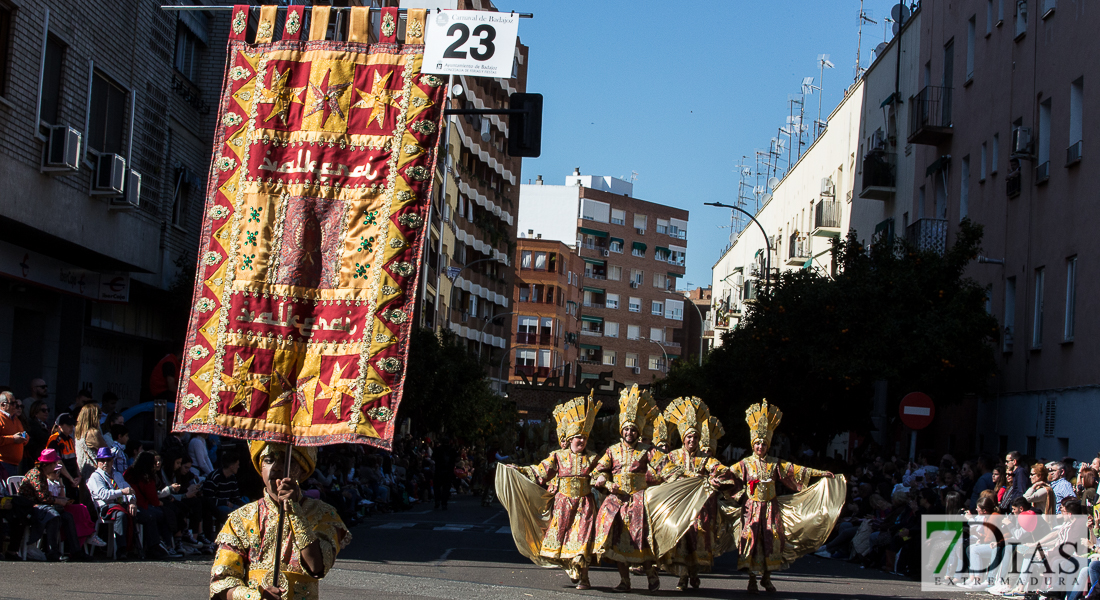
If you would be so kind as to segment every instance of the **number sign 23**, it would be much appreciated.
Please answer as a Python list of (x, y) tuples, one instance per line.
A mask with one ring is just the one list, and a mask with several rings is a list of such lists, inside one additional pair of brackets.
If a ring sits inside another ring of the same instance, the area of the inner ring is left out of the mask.
[(449, 74), (511, 78), (518, 31), (518, 16), (507, 13), (476, 11), (445, 10), (429, 14), (422, 72), (433, 74)]

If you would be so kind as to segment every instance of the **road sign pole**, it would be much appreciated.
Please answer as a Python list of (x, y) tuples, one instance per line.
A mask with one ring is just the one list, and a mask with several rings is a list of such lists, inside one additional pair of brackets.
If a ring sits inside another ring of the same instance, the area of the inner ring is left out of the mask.
[(915, 461), (915, 457), (917, 444), (917, 430), (911, 430), (910, 439), (909, 457), (909, 461)]

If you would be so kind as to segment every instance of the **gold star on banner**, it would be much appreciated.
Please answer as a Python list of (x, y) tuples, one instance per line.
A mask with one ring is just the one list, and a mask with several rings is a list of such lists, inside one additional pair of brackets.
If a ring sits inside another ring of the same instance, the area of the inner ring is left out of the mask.
[(400, 99), (404, 94), (403, 90), (393, 90), (385, 88), (393, 72), (388, 73), (382, 78), (376, 70), (374, 74), (374, 82), (370, 93), (364, 90), (354, 89), (363, 99), (353, 105), (353, 108), (372, 108), (371, 113), (367, 121), (368, 125), (373, 121), (377, 121), (379, 128), (384, 126), (386, 106), (400, 107)]
[(341, 119), (346, 119), (340, 107), (339, 100), (346, 89), (351, 86), (351, 82), (330, 86), (329, 81), (332, 72), (330, 68), (326, 73), (320, 85), (310, 83), (310, 92), (313, 97), (313, 101), (303, 118), (308, 117), (318, 112), (322, 113), (321, 127), (325, 126), (328, 116), (333, 112), (339, 115)]
[(354, 389), (356, 385), (356, 380), (343, 378), (342, 373), (344, 369), (350, 367), (351, 363), (342, 368), (338, 362), (334, 367), (328, 384), (320, 381), (322, 392), (316, 396), (316, 400), (325, 399), (329, 399), (332, 401), (326, 409), (326, 413), (330, 411), (333, 413), (334, 417), (339, 418), (340, 401), (343, 395), (354, 396)]
[(287, 123), (287, 114), (293, 104), (304, 104), (301, 98), (301, 94), (306, 88), (305, 86), (297, 88), (291, 88), (287, 86), (290, 76), (290, 68), (281, 73), (275, 67), (270, 86), (259, 91), (264, 98), (258, 100), (257, 104), (273, 104), (271, 111), (265, 122), (277, 117), (285, 126)]
[(251, 356), (245, 361), (238, 352), (234, 357), (233, 375), (221, 374), (223, 384), (222, 391), (235, 391), (235, 398), (228, 408), (231, 410), (235, 407), (243, 404), (246, 412), (251, 412), (253, 391), (257, 390), (266, 393), (268, 389), (269, 376), (250, 372), (255, 356)]

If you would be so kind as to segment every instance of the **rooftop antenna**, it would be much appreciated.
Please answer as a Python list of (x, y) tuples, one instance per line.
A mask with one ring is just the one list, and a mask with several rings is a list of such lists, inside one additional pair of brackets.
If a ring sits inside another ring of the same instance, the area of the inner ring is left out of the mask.
[[(818, 56), (819, 68), (819, 83), (823, 86), (823, 72), (826, 68), (831, 69), (835, 66), (829, 59), (829, 54), (821, 54)], [(821, 115), (822, 109), (823, 87), (818, 87), (820, 93), (819, 96), (818, 118), (814, 125), (822, 123)], [(815, 125), (815, 140), (820, 133), (824, 129), (824, 125), (820, 127), (820, 131)]]
[(854, 81), (858, 81), (862, 74), (862, 70), (860, 66), (862, 34), (862, 28), (865, 21), (872, 24), (878, 24), (878, 22), (872, 19), (869, 12), (864, 10), (864, 0), (860, 0), (860, 12), (858, 22), (857, 52)]

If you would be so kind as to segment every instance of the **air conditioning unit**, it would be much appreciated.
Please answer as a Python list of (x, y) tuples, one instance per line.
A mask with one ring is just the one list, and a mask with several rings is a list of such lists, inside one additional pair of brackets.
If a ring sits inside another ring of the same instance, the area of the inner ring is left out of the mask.
[(604, 257), (609, 257), (609, 250), (603, 249), (605, 250), (601, 250), (601, 255)]
[(118, 197), (111, 197), (109, 205), (109, 209), (114, 210), (128, 210), (140, 207), (140, 191), (142, 178), (141, 174), (134, 170), (129, 170), (127, 177), (123, 195)]
[(744, 277), (742, 273), (738, 273), (735, 278), (735, 285), (738, 287), (742, 287), (744, 284)]
[(115, 154), (100, 154), (93, 175), (90, 195), (119, 195), (123, 194), (126, 176), (126, 161), (122, 156)]
[(822, 196), (835, 196), (835, 190), (833, 181), (831, 177), (826, 177), (821, 180), (821, 192), (820, 192)]
[(1029, 154), (1031, 146), (1031, 130), (1027, 127), (1018, 127), (1013, 129), (1012, 134), (1012, 145), (1013, 153), (1022, 154)]
[(872, 151), (883, 150), (885, 149), (886, 142), (884, 133), (881, 129), (877, 129), (871, 136), (870, 145)]
[(632, 368), (632, 370), (633, 374), (637, 374), (636, 375), (641, 373), (641, 371), (640, 367), (636, 366)]
[(636, 289), (640, 287), (640, 283), (633, 281), (630, 284), (632, 288)]
[(66, 174), (78, 171), (80, 164), (80, 152), (82, 137), (80, 132), (68, 125), (58, 125), (50, 127), (42, 164), (40, 168), (41, 172), (51, 174)]
[(636, 231), (638, 235), (644, 235), (646, 231), (644, 228), (636, 228)]

